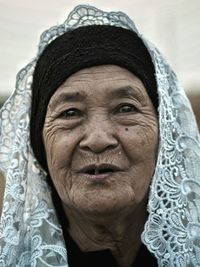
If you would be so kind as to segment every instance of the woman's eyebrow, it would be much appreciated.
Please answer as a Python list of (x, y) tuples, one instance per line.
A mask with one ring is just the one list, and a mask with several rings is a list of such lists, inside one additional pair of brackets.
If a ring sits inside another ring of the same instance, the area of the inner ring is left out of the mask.
[(53, 107), (67, 102), (78, 102), (84, 100), (86, 96), (82, 93), (78, 92), (64, 92), (60, 94), (54, 99), (53, 100), (51, 104), (51, 108), (53, 105)]
[(142, 94), (138, 92), (138, 90), (137, 89), (132, 87), (133, 86), (127, 85), (129, 86), (125, 86), (117, 88), (114, 90), (110, 92), (110, 96), (114, 98), (120, 98), (133, 96), (137, 98), (141, 98)]
[[(54, 98), (50, 104), (51, 107), (55, 107), (64, 103), (69, 102), (78, 102), (83, 101), (86, 97), (86, 95), (82, 92), (62, 92), (64, 93), (60, 93), (55, 99)], [(113, 98), (117, 98), (130, 97), (132, 96), (137, 98), (141, 98), (143, 95), (140, 93), (139, 93), (137, 89), (132, 87), (133, 86), (127, 85), (129, 86), (123, 86), (115, 89), (109, 92), (110, 97)]]

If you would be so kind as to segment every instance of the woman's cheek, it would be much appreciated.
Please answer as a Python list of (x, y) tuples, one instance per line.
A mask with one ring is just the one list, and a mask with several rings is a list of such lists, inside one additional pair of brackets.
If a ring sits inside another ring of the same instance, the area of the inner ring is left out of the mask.
[(55, 169), (55, 173), (61, 172), (67, 172), (70, 168), (73, 157), (78, 147), (78, 141), (80, 138), (80, 134), (77, 132), (81, 132), (76, 129), (72, 130), (67, 130), (63, 127), (58, 127), (55, 129), (51, 129), (50, 133), (48, 135), (49, 137), (46, 150), (48, 153), (47, 161), (49, 158), (48, 164), (52, 166), (50, 167)]

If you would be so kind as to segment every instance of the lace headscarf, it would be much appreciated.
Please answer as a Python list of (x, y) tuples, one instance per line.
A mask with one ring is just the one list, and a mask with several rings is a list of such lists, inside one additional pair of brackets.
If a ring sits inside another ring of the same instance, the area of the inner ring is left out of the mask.
[(30, 145), (29, 130), (31, 103), (31, 89), (32, 77), (36, 61), (46, 46), (53, 40), (67, 31), (81, 26), (97, 24), (112, 25), (129, 29), (135, 31), (144, 41), (152, 58), (155, 67), (159, 99), (159, 118), (160, 132), (159, 149), (156, 167), (150, 190), (148, 206), (149, 215), (142, 236), (142, 241), (157, 259), (159, 267), (200, 267), (200, 137), (192, 110), (189, 102), (173, 71), (155, 47), (144, 38), (137, 30), (133, 22), (123, 12), (104, 12), (94, 7), (88, 6), (77, 6), (70, 14), (64, 23), (51, 28), (43, 33), (40, 40), (38, 53), (35, 59), (19, 72), (17, 76), (16, 88), (14, 92), (4, 105), (0, 114), (0, 171), (5, 178), (6, 182), (0, 226), (0, 267), (40, 267), (44, 266), (55, 267), (68, 266), (67, 259), (67, 250), (52, 201), (50, 189), (46, 181), (46, 173), (41, 169), (33, 155)]

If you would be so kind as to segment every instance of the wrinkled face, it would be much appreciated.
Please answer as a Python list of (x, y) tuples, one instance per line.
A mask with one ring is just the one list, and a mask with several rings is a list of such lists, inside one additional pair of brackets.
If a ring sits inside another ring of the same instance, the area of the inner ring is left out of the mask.
[(49, 103), (43, 130), (43, 137), (49, 170), (56, 189), (66, 209), (77, 210), (90, 214), (99, 214), (116, 212), (127, 208), (133, 210), (145, 205), (149, 186), (155, 168), (158, 138), (158, 122), (153, 106), (141, 80), (126, 69), (113, 65), (104, 65), (81, 70), (68, 78), (57, 90), (52, 97)]

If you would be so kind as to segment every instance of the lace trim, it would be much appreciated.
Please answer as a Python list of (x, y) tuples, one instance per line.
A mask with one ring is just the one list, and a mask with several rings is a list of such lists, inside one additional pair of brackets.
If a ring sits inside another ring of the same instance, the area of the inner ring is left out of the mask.
[(200, 266), (199, 248), (200, 226), (200, 216), (199, 209), (200, 201), (200, 139), (199, 134), (194, 116), (189, 102), (175, 75), (159, 52), (149, 44), (148, 46), (156, 68), (156, 73), (160, 99), (159, 112), (160, 136), (160, 146), (156, 169), (152, 182), (148, 208), (149, 212), (149, 217), (142, 237), (149, 250), (154, 253), (158, 260), (159, 266), (175, 266), (179, 267)]

